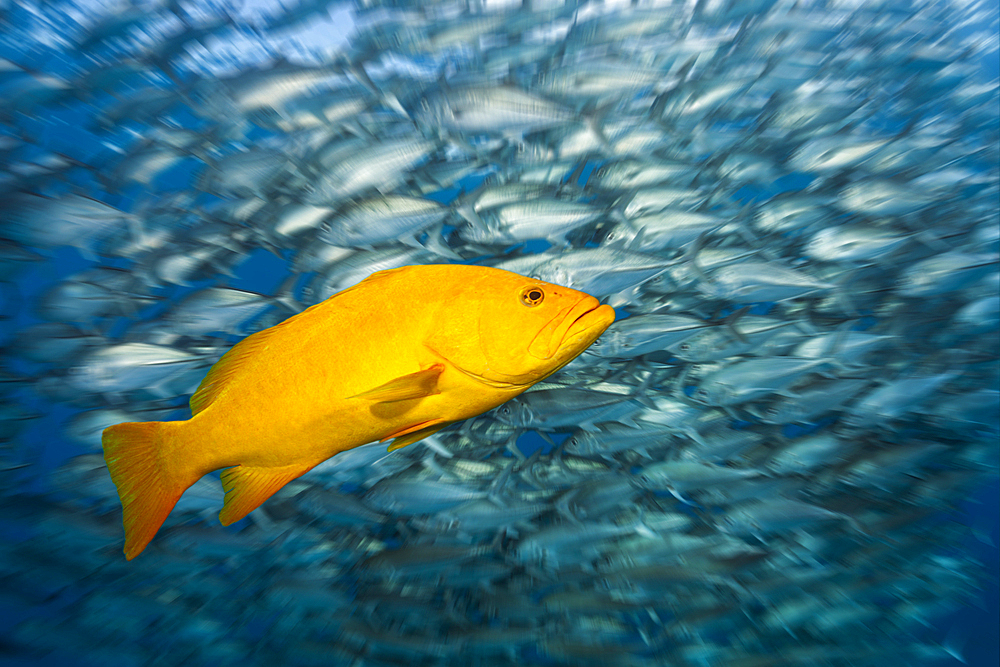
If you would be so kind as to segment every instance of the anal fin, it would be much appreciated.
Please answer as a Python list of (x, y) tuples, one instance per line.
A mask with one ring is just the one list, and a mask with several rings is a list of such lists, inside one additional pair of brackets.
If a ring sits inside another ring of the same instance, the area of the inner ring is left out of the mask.
[(285, 485), (311, 469), (314, 465), (299, 465), (277, 467), (250, 467), (241, 465), (225, 470), (220, 476), (225, 493), (224, 506), (218, 517), (223, 526), (228, 526), (243, 518), (258, 507)]
[(386, 437), (382, 441), (394, 438), (387, 450), (391, 452), (419, 441), (441, 430), (454, 422), (446, 421), (436, 421), (425, 422), (403, 430), (395, 434)]
[(438, 378), (445, 368), (444, 364), (436, 363), (425, 369), (396, 378), (384, 384), (349, 398), (362, 398), (379, 402), (391, 402), (421, 398), (440, 393), (437, 386)]

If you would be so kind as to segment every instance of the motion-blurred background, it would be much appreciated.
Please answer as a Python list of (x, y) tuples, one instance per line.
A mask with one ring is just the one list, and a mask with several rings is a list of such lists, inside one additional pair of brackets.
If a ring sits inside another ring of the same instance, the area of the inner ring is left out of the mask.
[[(0, 659), (8, 664), (341, 664), (740, 665), (997, 664), (998, 226), (998, 69), (997, 2), (706, 1), (664, 2), (247, 2), (3, 2), (0, 7), (0, 273), (3, 283), (0, 448)], [(231, 528), (217, 524), (223, 496), (215, 474), (190, 490), (145, 554), (127, 564), (121, 554), (120, 505), (100, 454), (100, 431), (114, 422), (187, 418), (187, 400), (211, 365), (236, 342), (386, 267), (441, 262), (488, 264), (589, 291), (616, 308), (620, 319), (590, 352), (507, 407), (387, 456), (379, 444), (334, 457)]]

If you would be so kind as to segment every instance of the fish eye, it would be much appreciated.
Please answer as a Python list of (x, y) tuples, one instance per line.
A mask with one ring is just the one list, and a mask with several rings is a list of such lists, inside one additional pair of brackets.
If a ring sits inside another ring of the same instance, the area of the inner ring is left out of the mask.
[(545, 294), (541, 287), (537, 286), (530, 286), (521, 289), (519, 297), (522, 304), (529, 307), (533, 307), (539, 305), (544, 299)]
[(686, 351), (690, 350), (691, 346), (689, 343), (682, 343), (679, 347), (681, 351)]

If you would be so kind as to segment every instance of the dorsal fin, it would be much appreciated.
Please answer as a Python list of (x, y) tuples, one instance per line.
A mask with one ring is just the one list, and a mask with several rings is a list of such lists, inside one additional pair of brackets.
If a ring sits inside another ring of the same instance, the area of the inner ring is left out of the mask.
[(375, 283), (380, 282), (403, 270), (413, 268), (409, 266), (404, 266), (385, 270), (373, 273), (356, 284), (350, 287), (344, 289), (330, 297), (327, 301), (361, 288), (363, 286), (367, 287)]
[(264, 345), (273, 331), (273, 327), (251, 335), (229, 350), (209, 371), (190, 400), (190, 406), (193, 417), (211, 405), (231, 378), (238, 373), (246, 361), (255, 354), (260, 347)]

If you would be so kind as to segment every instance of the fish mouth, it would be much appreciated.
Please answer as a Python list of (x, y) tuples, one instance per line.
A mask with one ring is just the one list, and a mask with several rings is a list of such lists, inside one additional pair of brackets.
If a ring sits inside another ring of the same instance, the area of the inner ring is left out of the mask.
[(588, 311), (573, 321), (559, 346), (559, 350), (566, 350), (572, 359), (589, 346), (615, 321), (616, 313), (612, 307), (605, 304)]
[(528, 353), (539, 359), (547, 360), (557, 356), (571, 359), (600, 336), (603, 332), (615, 319), (614, 309), (609, 306), (601, 305), (594, 296), (586, 295), (575, 304), (556, 315), (536, 336), (528, 347)]

